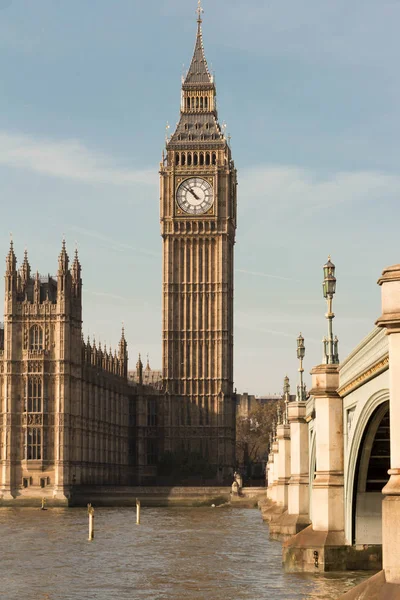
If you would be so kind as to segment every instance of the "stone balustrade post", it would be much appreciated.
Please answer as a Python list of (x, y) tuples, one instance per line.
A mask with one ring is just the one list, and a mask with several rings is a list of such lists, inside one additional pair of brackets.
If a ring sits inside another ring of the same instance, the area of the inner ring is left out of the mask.
[(285, 424), (280, 424), (277, 428), (278, 451), (278, 455), (276, 479), (276, 502), (284, 509), (286, 509), (288, 505), (288, 490), (290, 475), (290, 426)]
[(337, 364), (323, 364), (312, 368), (312, 387), (310, 394), (315, 398), (316, 428), (316, 474), (313, 482), (312, 497), (313, 508), (312, 527), (314, 531), (333, 532), (343, 533), (343, 544), (344, 542), (344, 480), (343, 473), (344, 469), (343, 408), (342, 399), (337, 392), (339, 385), (339, 373)]
[(297, 401), (288, 403), (288, 417), (290, 428), (291, 451), (290, 456), (291, 464), (290, 468), (291, 474), (289, 482), (288, 505), (288, 515), (294, 515), (301, 516), (304, 523), (309, 523), (308, 515), (309, 509), (309, 494), (308, 490), (309, 484), (309, 454), (308, 425), (305, 419), (306, 415), (306, 401)]

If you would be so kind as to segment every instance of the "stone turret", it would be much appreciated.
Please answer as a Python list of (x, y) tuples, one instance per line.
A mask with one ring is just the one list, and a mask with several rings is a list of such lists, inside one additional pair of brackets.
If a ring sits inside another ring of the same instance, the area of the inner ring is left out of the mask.
[(136, 366), (136, 374), (137, 382), (140, 384), (144, 383), (143, 382), (143, 364), (141, 360), (141, 355), (139, 354), (138, 360)]
[(81, 265), (79, 261), (78, 254), (78, 250), (76, 249), (73, 263), (71, 268), (72, 286), (72, 290), (74, 298), (81, 299), (82, 288), (81, 269)]
[(125, 331), (123, 326), (122, 331), (119, 347), (120, 374), (119, 374), (125, 378), (127, 378), (128, 372), (128, 360), (127, 343), (125, 337)]
[(24, 259), (20, 269), (21, 287), (21, 291), (25, 290), (26, 288), (30, 282), (31, 272), (31, 268), (28, 259), (28, 254), (26, 249), (25, 248), (24, 255)]
[(11, 239), (10, 248), (6, 260), (5, 287), (5, 314), (11, 314), (14, 309), (16, 301), (17, 283), (17, 273), (16, 268), (17, 262), (13, 246), (13, 242)]

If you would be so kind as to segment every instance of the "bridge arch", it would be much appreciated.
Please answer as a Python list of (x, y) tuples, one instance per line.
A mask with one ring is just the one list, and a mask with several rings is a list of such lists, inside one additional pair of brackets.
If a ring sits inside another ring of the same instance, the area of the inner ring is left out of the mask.
[[(354, 414), (354, 428), (348, 452), (345, 487), (345, 532), (348, 543), (353, 544), (366, 544), (381, 543), (380, 539), (381, 499), (381, 491), (383, 484), (375, 490), (366, 490), (368, 469), (373, 467), (371, 460), (371, 453), (374, 443), (378, 443), (377, 434), (383, 426), (386, 431), (384, 420), (389, 418), (389, 390), (383, 389), (373, 394), (363, 406), (359, 414)], [(374, 491), (375, 495), (366, 492)], [(364, 526), (368, 522), (368, 529)], [(362, 518), (368, 515), (367, 519)]]

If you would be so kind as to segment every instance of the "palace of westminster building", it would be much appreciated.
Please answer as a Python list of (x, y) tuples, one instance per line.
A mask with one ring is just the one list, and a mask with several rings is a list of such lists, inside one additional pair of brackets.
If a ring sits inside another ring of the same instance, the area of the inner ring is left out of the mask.
[(162, 380), (152, 377), (139, 358), (135, 371), (129, 374), (127, 343), (123, 330), (116, 353), (82, 338), (82, 278), (78, 253), (71, 261), (63, 241), (56, 276), (42, 277), (32, 272), (26, 251), (18, 270), (12, 241), (6, 260), (4, 326), (0, 330), (0, 504), (40, 494), (68, 504), (78, 486), (124, 486), (157, 483), (157, 464), (162, 456), (185, 452), (199, 455), (214, 468), (216, 482), (230, 481), (235, 463), (235, 396), (233, 392), (233, 266), (236, 223), (236, 199), (237, 177), (228, 142), (218, 122), (216, 104), (216, 86), (208, 68), (203, 49), (201, 9), (199, 5), (197, 33), (193, 58), (182, 87), (180, 119), (175, 132), (168, 140), (160, 167), (160, 211), (163, 246), (162, 319)]

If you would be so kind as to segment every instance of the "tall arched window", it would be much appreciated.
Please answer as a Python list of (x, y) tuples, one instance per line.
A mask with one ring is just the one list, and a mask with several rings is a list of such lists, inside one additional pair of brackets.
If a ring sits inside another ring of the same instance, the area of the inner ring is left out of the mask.
[(192, 157), (191, 153), (188, 153), (187, 158), (187, 165), (190, 166), (192, 165)]
[(176, 166), (178, 166), (180, 161), (179, 158), (179, 153), (176, 153), (175, 162)]
[(27, 432), (26, 455), (26, 460), (41, 460), (42, 456), (42, 430), (39, 428), (28, 428)]
[(204, 164), (204, 155), (201, 151), (200, 156), (200, 166), (203, 166)]
[(198, 164), (198, 154), (196, 153), (195, 152), (193, 156), (194, 166), (197, 166)]
[(206, 154), (206, 164), (207, 166), (210, 165), (210, 154), (208, 151)]
[(29, 349), (32, 350), (42, 350), (43, 348), (43, 332), (42, 328), (38, 325), (34, 325), (30, 328), (29, 339)]
[(31, 413), (34, 412), (42, 412), (42, 379), (39, 377), (29, 377), (28, 381), (27, 390), (27, 412)]
[(186, 157), (184, 153), (182, 153), (181, 158), (181, 165), (184, 166), (186, 165)]
[(216, 165), (217, 162), (216, 153), (213, 153), (212, 156), (212, 165)]

